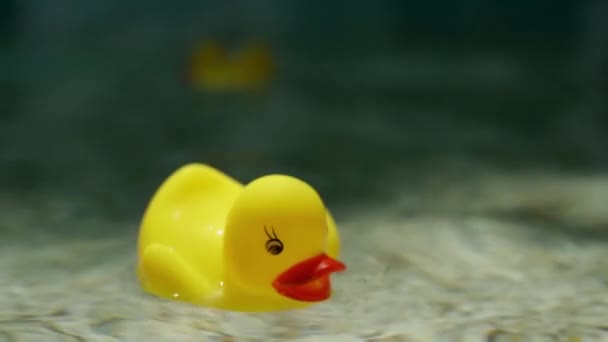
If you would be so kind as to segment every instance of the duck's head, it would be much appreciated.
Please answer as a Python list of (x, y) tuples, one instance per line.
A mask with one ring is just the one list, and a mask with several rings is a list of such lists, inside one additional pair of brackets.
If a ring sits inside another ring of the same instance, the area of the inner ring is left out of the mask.
[(225, 248), (227, 267), (230, 277), (242, 287), (272, 296), (279, 296), (302, 302), (318, 302), (329, 298), (331, 294), (330, 273), (346, 270), (345, 265), (327, 255), (328, 230), (325, 206), (316, 191), (306, 183), (293, 177), (281, 175), (270, 175), (256, 179), (245, 187), (229, 213), (225, 231)]

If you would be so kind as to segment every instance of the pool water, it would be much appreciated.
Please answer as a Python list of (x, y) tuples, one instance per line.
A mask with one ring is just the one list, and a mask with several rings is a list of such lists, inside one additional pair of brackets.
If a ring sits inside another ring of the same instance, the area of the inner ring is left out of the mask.
[[(137, 220), (118, 220), (84, 211), (75, 198), (44, 197), (2, 200), (0, 209), (7, 234), (0, 243), (3, 294), (0, 315), (0, 341), (279, 341), (283, 340), (306, 341), (587, 341), (608, 339), (608, 287), (605, 231), (608, 227), (608, 177), (511, 173), (476, 166), (468, 169), (468, 178), (457, 183), (439, 172), (422, 176), (434, 179), (431, 184), (366, 205), (353, 205), (336, 208), (336, 218), (343, 236), (343, 259), (349, 267), (347, 272), (335, 275), (333, 282), (335, 294), (329, 301), (309, 308), (285, 313), (253, 314), (225, 312), (159, 299), (143, 293), (137, 283), (134, 272)], [(65, 235), (70, 230), (96, 233)]]

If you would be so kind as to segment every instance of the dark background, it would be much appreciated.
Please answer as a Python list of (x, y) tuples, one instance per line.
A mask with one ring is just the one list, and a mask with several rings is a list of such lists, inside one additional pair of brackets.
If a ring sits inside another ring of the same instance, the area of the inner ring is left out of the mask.
[[(435, 172), (446, 160), (467, 161), (509, 169), (558, 169), (568, 172), (594, 172), (603, 170), (607, 163), (608, 19), (607, 1), (325, 1), (182, 1), (160, 2), (111, 0), (105, 1), (0, 1), (0, 162), (1, 192), (32, 196), (42, 193), (73, 196), (113, 215), (139, 215), (149, 195), (170, 172), (186, 161), (208, 162), (245, 181), (266, 173), (289, 173), (310, 181), (332, 204), (374, 199), (395, 180), (386, 175)], [(279, 66), (270, 90), (261, 94), (206, 94), (186, 85), (182, 77), (192, 44), (210, 38), (235, 48), (257, 38), (269, 43)]]

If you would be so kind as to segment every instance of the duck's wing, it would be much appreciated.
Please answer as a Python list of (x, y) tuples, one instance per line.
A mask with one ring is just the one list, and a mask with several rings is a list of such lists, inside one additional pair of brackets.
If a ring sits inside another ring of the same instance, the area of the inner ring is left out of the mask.
[(141, 255), (141, 259), (139, 263), (138, 274), (142, 285), (145, 290), (164, 298), (180, 300), (188, 302), (194, 302), (201, 301), (211, 290), (211, 284), (191, 268), (190, 264), (185, 261), (175, 250), (160, 244), (153, 243), (145, 247)]

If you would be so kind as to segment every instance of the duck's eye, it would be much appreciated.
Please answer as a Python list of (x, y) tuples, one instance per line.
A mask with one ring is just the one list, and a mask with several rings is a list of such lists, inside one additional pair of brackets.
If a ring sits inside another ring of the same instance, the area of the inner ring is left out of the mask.
[(271, 227), (271, 231), (269, 232), (267, 227), (265, 226), (264, 225), (264, 230), (268, 238), (268, 239), (265, 246), (267, 251), (272, 255), (276, 255), (280, 254), (283, 250), (284, 246), (280, 239), (278, 238), (274, 229), (274, 227)]
[(281, 253), (282, 252), (284, 247), (282, 242), (278, 239), (274, 238), (270, 239), (266, 242), (266, 249), (269, 253), (273, 255), (277, 255)]

